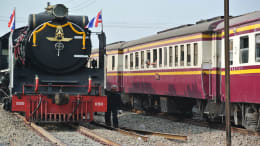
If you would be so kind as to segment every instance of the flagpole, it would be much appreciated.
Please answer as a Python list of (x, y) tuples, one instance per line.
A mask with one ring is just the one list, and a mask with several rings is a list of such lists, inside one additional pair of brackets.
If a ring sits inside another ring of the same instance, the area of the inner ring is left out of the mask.
[(103, 19), (102, 8), (101, 10), (101, 20), (102, 18), (101, 27), (101, 33), (103, 33)]
[[(14, 71), (12, 70), (14, 70), (13, 65), (13, 57), (14, 59), (13, 54), (13, 32), (15, 31), (15, 27), (13, 31), (12, 30), (13, 25), (12, 27), (11, 25), (11, 31), (9, 37), (9, 75), (10, 79), (9, 84), (9, 88), (10, 96), (12, 96), (13, 80), (13, 75)], [(16, 13), (15, 15), (16, 11), (16, 9), (14, 6), (14, 20), (13, 20), (15, 24)]]

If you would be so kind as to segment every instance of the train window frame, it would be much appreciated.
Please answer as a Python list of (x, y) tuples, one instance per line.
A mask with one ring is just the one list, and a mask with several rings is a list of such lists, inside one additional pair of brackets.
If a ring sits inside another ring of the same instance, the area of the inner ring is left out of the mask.
[[(249, 36), (247, 35), (245, 36), (241, 36), (239, 39), (240, 43), (239, 56), (239, 60), (240, 64), (244, 64), (249, 62), (249, 44), (250, 46), (249, 41)], [(247, 42), (244, 41), (248, 40), (247, 41)]]
[(149, 68), (151, 64), (151, 50), (146, 50), (146, 68)]
[(162, 67), (163, 57), (163, 53), (162, 50), (163, 52), (162, 48), (159, 48), (159, 67)]
[(177, 44), (174, 48), (175, 56), (175, 67), (177, 67), (179, 63), (179, 48)]
[(198, 65), (198, 58), (199, 54), (198, 43), (194, 43), (193, 46), (193, 65), (196, 66)]
[(125, 69), (128, 69), (128, 55), (125, 55)]
[(191, 66), (191, 45), (189, 44), (186, 45), (187, 49), (186, 48), (187, 51), (186, 55), (187, 59), (187, 66)]
[(158, 58), (157, 54), (158, 55), (157, 51), (159, 51), (157, 49), (153, 49), (152, 53), (153, 52), (152, 58), (153, 56), (153, 63), (152, 61), (153, 68), (156, 68), (157, 66), (157, 56)]
[(131, 54), (130, 52), (130, 70), (133, 70), (134, 63), (133, 58), (134, 57), (132, 52)]
[[(255, 35), (255, 60), (256, 62), (260, 62), (260, 33), (259, 33)], [(259, 38), (256, 37), (259, 36)], [(258, 49), (257, 47), (258, 45)]]
[(185, 56), (185, 49), (184, 45), (181, 45), (180, 48), (180, 66), (184, 66)]
[(112, 59), (112, 65), (111, 63), (112, 67), (111, 65), (113, 71), (114, 69), (115, 71), (115, 56), (113, 54)]
[(144, 60), (145, 56), (144, 55), (144, 51), (141, 51), (141, 67), (143, 70), (144, 66)]
[(229, 50), (230, 60), (229, 58), (230, 65), (233, 65), (234, 61), (233, 63), (233, 59), (234, 57), (233, 58), (234, 54), (233, 51), (234, 53), (234, 43), (233, 39), (230, 39), (229, 42)]
[(169, 51), (168, 55), (169, 53), (169, 67), (172, 67), (173, 65), (173, 47), (171, 46), (167, 49), (169, 49), (168, 53)]
[(164, 48), (163, 50), (164, 54), (163, 52), (164, 56), (163, 54), (164, 60), (163, 58), (164, 62), (164, 67), (167, 67), (168, 63), (168, 62), (167, 58), (168, 59), (167, 55), (168, 57), (168, 53), (167, 49), (169, 48), (165, 47)]
[(135, 52), (135, 69), (139, 69), (139, 52)]

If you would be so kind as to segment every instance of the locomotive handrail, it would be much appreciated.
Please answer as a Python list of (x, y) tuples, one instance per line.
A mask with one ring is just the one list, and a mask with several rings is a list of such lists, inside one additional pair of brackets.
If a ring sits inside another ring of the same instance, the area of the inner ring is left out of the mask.
[[(101, 95), (101, 86), (95, 85), (90, 84), (92, 85), (46, 85), (38, 84), (38, 88), (41, 87), (63, 87), (61, 88), (66, 87), (81, 88), (87, 88), (86, 96), (87, 95), (89, 95), (91, 91), (92, 87), (93, 88), (97, 89), (94, 91), (98, 91), (98, 94)], [(35, 85), (33, 84), (24, 84), (23, 86), (23, 90), (22, 95), (24, 95), (25, 93), (25, 87), (35, 87)], [(39, 94), (40, 93), (32, 92), (26, 92), (26, 94)], [(43, 93), (42, 91), (41, 93)]]
[[(39, 87), (49, 87), (47, 86), (52, 87), (89, 87), (89, 85), (40, 85), (39, 83)], [(32, 84), (26, 84), (22, 86), (26, 87), (33, 87), (36, 85)], [(90, 87), (95, 87), (93, 88), (98, 87), (100, 86), (98, 86), (94, 85)]]

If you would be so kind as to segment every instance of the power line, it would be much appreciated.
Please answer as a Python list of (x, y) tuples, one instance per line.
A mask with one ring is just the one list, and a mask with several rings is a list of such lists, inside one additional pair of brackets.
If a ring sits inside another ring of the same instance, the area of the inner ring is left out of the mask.
[(78, 11), (82, 11), (82, 10), (87, 8), (92, 5), (96, 3), (96, 0), (92, 0), (94, 1), (88, 3), (86, 6), (83, 6), (79, 7), (77, 10), (73, 10), (77, 12)]
[[(88, 1), (87, 2), (83, 0), (84, 1), (82, 1), (79, 3), (78, 3), (70, 8), (71, 9), (78, 9), (80, 7), (88, 5), (91, 1), (92, 3), (92, 0)], [(95, 1), (96, 0), (94, 0), (94, 1)]]
[(110, 28), (125, 29), (165, 29), (170, 27), (152, 27), (138, 26), (108, 26), (104, 25), (104, 28)]

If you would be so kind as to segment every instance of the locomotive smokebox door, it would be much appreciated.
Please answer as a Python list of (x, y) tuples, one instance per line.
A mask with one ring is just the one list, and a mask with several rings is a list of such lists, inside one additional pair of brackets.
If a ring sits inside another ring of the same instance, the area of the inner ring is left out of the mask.
[[(87, 60), (86, 58), (90, 55), (91, 51), (90, 47), (86, 46), (86, 42), (85, 38), (86, 36), (85, 31), (69, 22), (62, 25), (55, 25), (47, 22), (38, 29), (34, 29), (33, 38), (30, 43), (31, 44), (29, 49), (27, 49), (27, 53), (31, 55), (30, 59), (34, 66), (39, 68), (45, 71), (55, 73), (65, 73), (70, 72), (76, 70), (85, 64)], [(87, 56), (85, 57), (76, 57), (78, 56)], [(48, 56), (48, 58), (45, 57)]]
[(32, 34), (29, 39), (28, 48), (26, 48), (26, 55), (28, 56), (29, 60), (33, 66), (41, 70), (45, 71), (49, 73), (59, 74), (63, 74), (75, 71), (85, 65), (91, 53), (91, 49), (90, 32), (83, 29), (88, 22), (88, 18), (85, 16), (68, 16), (68, 11), (66, 7), (61, 4), (52, 6), (48, 6), (45, 13), (33, 14), (29, 16), (29, 27), (32, 32)]

